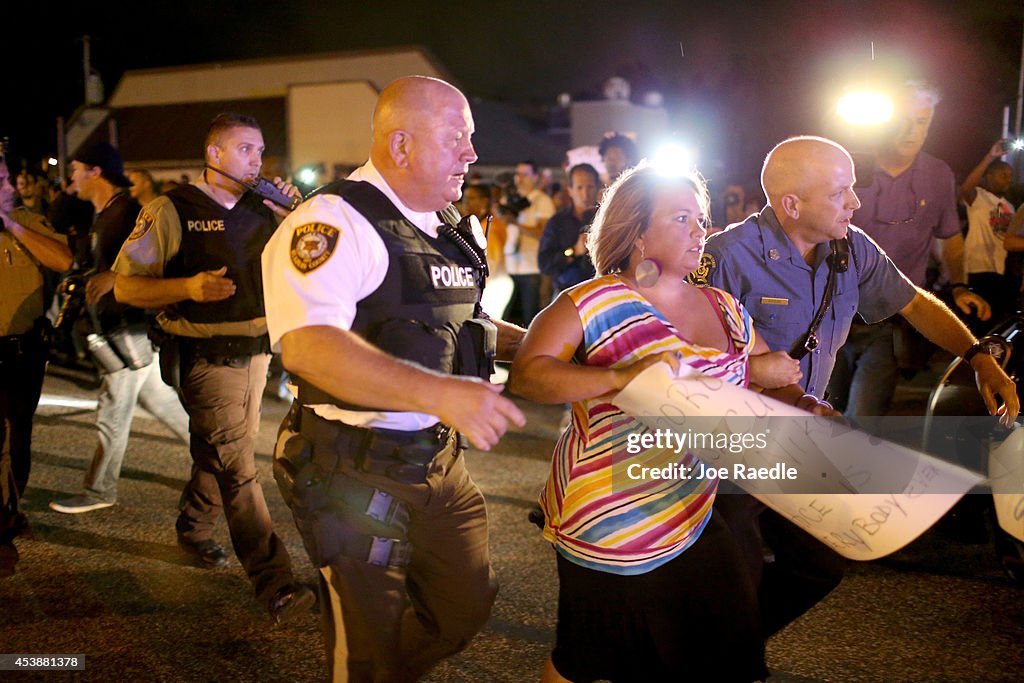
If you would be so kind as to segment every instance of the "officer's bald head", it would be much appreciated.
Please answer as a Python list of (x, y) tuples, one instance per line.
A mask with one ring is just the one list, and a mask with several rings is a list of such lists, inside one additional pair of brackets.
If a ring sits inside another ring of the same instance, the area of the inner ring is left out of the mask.
[(373, 164), (388, 184), (408, 207), (417, 211), (436, 211), (459, 199), (469, 166), (477, 158), (471, 142), (474, 125), (468, 101), (459, 90), (444, 81), (424, 76), (409, 76), (394, 81), (381, 92), (373, 117), (373, 140), (370, 157)]
[(389, 84), (380, 94), (373, 115), (373, 134), (374, 144), (386, 144), (386, 139), (391, 133), (402, 129), (414, 131), (431, 126), (432, 122), (444, 108), (466, 106), (466, 99), (459, 90), (442, 80), (423, 76), (410, 76), (401, 78)]
[(813, 250), (816, 245), (832, 240), (842, 239), (846, 236), (853, 213), (861, 205), (854, 191), (855, 175), (854, 164), (849, 154), (837, 143), (820, 137), (802, 136), (781, 142), (767, 156), (762, 173), (762, 184), (770, 206), (782, 229), (810, 263), (814, 260)]
[(844, 148), (838, 144), (825, 138), (814, 136), (801, 136), (788, 139), (779, 144), (769, 152), (764, 163), (761, 176), (762, 187), (770, 205), (778, 207), (783, 196), (789, 194), (804, 196), (810, 187), (818, 182), (838, 164), (849, 163), (852, 169), (852, 159)]

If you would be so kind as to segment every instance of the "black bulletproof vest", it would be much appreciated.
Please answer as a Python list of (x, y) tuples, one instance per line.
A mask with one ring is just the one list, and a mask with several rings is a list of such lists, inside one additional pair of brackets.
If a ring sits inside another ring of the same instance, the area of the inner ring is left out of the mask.
[[(382, 283), (372, 294), (358, 302), (352, 331), (382, 350), (398, 358), (409, 360), (431, 369), (450, 374), (459, 374), (457, 340), (463, 323), (476, 315), (483, 280), (474, 268), (471, 259), (452, 241), (444, 237), (432, 238), (410, 223), (382, 192), (369, 183), (343, 180), (321, 187), (313, 194), (334, 194), (340, 196), (368, 220), (383, 240), (389, 256), (388, 270)], [(366, 409), (342, 401), (300, 379), (298, 383), (300, 402), (305, 405), (329, 403), (348, 409)], [(458, 222), (458, 213), (452, 206), (437, 214), (440, 220), (454, 227)]]
[(261, 252), (277, 227), (272, 213), (253, 192), (246, 192), (231, 210), (220, 205), (195, 186), (189, 185), (177, 188), (168, 194), (181, 220), (181, 246), (179, 251), (167, 264), (165, 271), (167, 277), (189, 277), (198, 273), (227, 267), (226, 276), (236, 284), (236, 294), (223, 301), (201, 303), (193, 301), (182, 301), (174, 307), (181, 317), (196, 323), (215, 323), (253, 320), (264, 315), (261, 263)]

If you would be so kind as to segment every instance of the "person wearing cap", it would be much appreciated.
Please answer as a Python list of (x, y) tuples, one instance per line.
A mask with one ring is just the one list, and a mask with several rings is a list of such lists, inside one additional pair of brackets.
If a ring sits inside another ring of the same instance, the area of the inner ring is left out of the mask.
[(56, 233), (45, 218), (23, 207), (15, 208), (15, 191), (4, 156), (0, 147), (0, 577), (12, 575), (19, 556), (12, 540), (27, 529), (27, 519), (19, 509), (19, 500), (26, 487), (30, 469), (32, 420), (41, 394), (46, 362), (43, 274), (44, 269), (62, 272), (72, 265), (72, 255), (64, 237)]
[[(192, 475), (183, 492), (176, 528), (180, 547), (206, 566), (223, 566), (227, 560), (225, 550), (213, 539), (214, 521), (223, 508), (236, 555), (246, 571), (258, 598), (277, 622), (301, 615), (316, 601), (312, 591), (294, 581), (289, 553), (275, 532), (254, 461), (262, 395), (270, 361), (259, 254), (277, 226), (275, 215), (287, 213), (242, 184), (259, 178), (265, 144), (258, 122), (252, 117), (231, 113), (215, 116), (205, 136), (204, 150), (206, 168), (194, 184), (182, 185), (145, 206), (114, 264), (116, 300), (142, 308), (161, 308), (156, 320), (165, 338), (161, 344), (161, 370), (178, 391), (189, 417)], [(298, 191), (278, 178), (274, 182), (285, 194), (298, 195)]]
[[(83, 483), (84, 493), (50, 503), (51, 508), (61, 513), (76, 514), (113, 506), (117, 497), (117, 484), (126, 449), (135, 407), (140, 403), (184, 442), (188, 443), (188, 418), (174, 391), (163, 382), (158, 371), (159, 364), (147, 335), (148, 320), (144, 311), (116, 302), (112, 292), (115, 275), (109, 269), (132, 229), (141, 208), (125, 189), (132, 184), (125, 176), (120, 152), (108, 143), (100, 142), (84, 147), (72, 160), (71, 192), (94, 205), (95, 213), (91, 236), (93, 274), (86, 283), (86, 302), (93, 333), (91, 346), (100, 346), (95, 354), (102, 381), (97, 410), (98, 444)], [(100, 356), (104, 348), (114, 355)]]

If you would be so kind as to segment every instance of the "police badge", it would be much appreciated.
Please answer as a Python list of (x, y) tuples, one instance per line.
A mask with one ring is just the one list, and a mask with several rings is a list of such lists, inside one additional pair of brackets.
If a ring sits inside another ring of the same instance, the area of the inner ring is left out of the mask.
[(319, 223), (308, 223), (297, 227), (293, 232), (290, 250), (290, 259), (294, 267), (303, 274), (307, 274), (325, 263), (333, 253), (337, 244), (339, 230), (335, 227)]
[(700, 287), (707, 287), (709, 284), (708, 279), (713, 270), (718, 266), (713, 255), (707, 252), (703, 252), (698, 267), (692, 272), (688, 278), (691, 284)]

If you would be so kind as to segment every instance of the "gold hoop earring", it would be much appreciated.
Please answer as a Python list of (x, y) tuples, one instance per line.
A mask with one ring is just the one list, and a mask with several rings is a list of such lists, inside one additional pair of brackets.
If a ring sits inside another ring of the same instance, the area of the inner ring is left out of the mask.
[(641, 259), (635, 267), (634, 276), (638, 285), (645, 288), (651, 288), (656, 284), (662, 272), (660, 264), (655, 258), (646, 258), (644, 248), (641, 244)]

